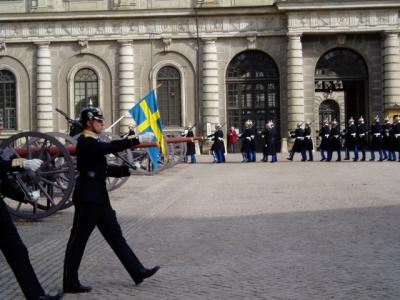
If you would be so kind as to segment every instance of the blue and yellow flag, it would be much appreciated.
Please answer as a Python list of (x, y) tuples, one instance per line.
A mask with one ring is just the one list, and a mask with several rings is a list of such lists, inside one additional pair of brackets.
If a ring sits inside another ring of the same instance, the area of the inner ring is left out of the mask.
[[(165, 160), (169, 159), (168, 158), (167, 149), (165, 141), (163, 134), (163, 127), (158, 108), (155, 91), (152, 90), (132, 108), (129, 111), (136, 123), (138, 132), (140, 134), (147, 132), (151, 132), (155, 134), (154, 140), (160, 144), (163, 155)], [(154, 169), (158, 169), (158, 159), (159, 153), (158, 148), (154, 147), (149, 148), (149, 154), (153, 162)]]

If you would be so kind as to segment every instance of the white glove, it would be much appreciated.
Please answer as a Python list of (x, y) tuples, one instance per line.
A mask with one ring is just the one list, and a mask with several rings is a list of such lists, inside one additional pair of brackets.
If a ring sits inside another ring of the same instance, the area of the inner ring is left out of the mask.
[(153, 141), (154, 137), (154, 133), (150, 132), (145, 132), (147, 133), (144, 133), (138, 136), (139, 142), (142, 143), (151, 143)]
[(33, 159), (29, 160), (25, 160), (23, 163), (23, 168), (26, 170), (37, 171), (40, 167), (42, 165), (43, 161), (39, 159)]
[(251, 141), (251, 137), (246, 137), (247, 140)]
[(219, 142), (220, 141), (224, 141), (224, 139), (220, 137), (218, 137)]
[(268, 148), (268, 146), (269, 145), (265, 144), (265, 147)]
[(32, 200), (36, 202), (37, 201), (40, 199), (40, 190), (35, 190), (37, 191), (33, 191), (29, 193), (30, 196)]

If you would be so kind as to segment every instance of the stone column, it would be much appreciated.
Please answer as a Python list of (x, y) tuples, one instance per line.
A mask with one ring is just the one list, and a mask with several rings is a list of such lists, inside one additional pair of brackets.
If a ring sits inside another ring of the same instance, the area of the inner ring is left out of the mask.
[(383, 57), (384, 69), (383, 67), (384, 75), (384, 107), (385, 111), (392, 108), (396, 107), (396, 104), (400, 106), (400, 44), (399, 37), (398, 33), (387, 32), (384, 36), (384, 42)]
[(38, 46), (37, 53), (36, 66), (37, 84), (36, 101), (37, 117), (37, 131), (42, 132), (49, 132), (53, 131), (53, 113), (52, 80), (51, 57), (49, 42), (41, 42), (35, 44)]
[(299, 122), (304, 121), (304, 89), (303, 66), (303, 58), (301, 38), (301, 34), (289, 34), (288, 38), (287, 59), (287, 101), (288, 129), (290, 131), (296, 129), (296, 123)]
[(203, 58), (202, 65), (203, 65), (202, 74), (203, 100), (202, 98), (203, 118), (203, 129), (206, 133), (206, 127), (207, 123), (211, 123), (213, 125), (220, 123), (219, 104), (218, 74), (217, 48), (215, 43), (217, 39), (204, 39), (203, 53), (202, 58)]
[[(133, 41), (119, 41), (120, 45), (119, 52), (119, 102), (120, 116), (128, 113), (128, 110), (132, 108), (135, 100), (135, 89), (134, 66), (133, 45)], [(128, 125), (133, 122), (132, 118), (129, 116), (121, 120), (120, 125), (120, 133), (128, 133)]]

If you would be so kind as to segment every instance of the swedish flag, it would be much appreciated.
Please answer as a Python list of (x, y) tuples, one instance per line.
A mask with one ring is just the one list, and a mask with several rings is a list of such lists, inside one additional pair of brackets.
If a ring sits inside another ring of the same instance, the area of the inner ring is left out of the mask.
[[(167, 150), (165, 140), (163, 134), (163, 127), (159, 112), (156, 98), (156, 94), (154, 90), (153, 90), (128, 111), (136, 122), (138, 133), (153, 132), (155, 136), (154, 141), (156, 141), (160, 144), (164, 159), (168, 159)], [(158, 148), (149, 148), (149, 153), (153, 162), (154, 168), (157, 169), (158, 165)]]

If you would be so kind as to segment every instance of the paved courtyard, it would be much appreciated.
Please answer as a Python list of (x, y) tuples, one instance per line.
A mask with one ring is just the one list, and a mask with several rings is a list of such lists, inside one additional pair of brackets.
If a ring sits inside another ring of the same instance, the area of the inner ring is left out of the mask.
[[(284, 155), (277, 164), (263, 163), (240, 163), (240, 155), (228, 155), (226, 164), (211, 164), (210, 156), (201, 156), (197, 165), (181, 164), (155, 176), (131, 177), (127, 184), (110, 194), (126, 238), (144, 264), (149, 267), (160, 264), (161, 272), (136, 287), (97, 230), (89, 241), (80, 271), (81, 282), (93, 286), (92, 293), (79, 295), (66, 295), (64, 299), (274, 299), (312, 300), (331, 299), (400, 299), (400, 189), (399, 178), (400, 162), (373, 162), (309, 163), (283, 161)], [(53, 291), (62, 288), (62, 268), (65, 248), (72, 221), (73, 207), (39, 222), (30, 223), (18, 222), (18, 228), (29, 249), (32, 262), (45, 289)], [(22, 294), (4, 258), (0, 254), (0, 300), (22, 299)]]

